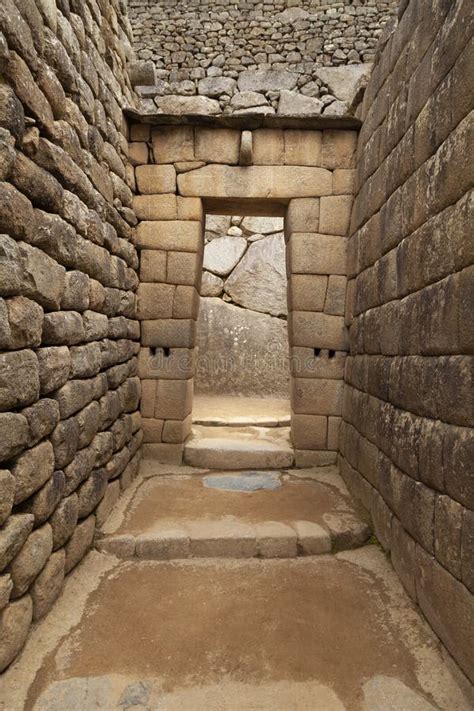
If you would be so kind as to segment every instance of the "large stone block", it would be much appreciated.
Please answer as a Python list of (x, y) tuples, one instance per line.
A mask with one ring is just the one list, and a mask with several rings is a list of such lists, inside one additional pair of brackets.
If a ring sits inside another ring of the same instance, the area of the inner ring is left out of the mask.
[(0, 355), (0, 410), (7, 410), (30, 404), (39, 398), (39, 381), (38, 362), (35, 353), (30, 350), (23, 350), (9, 353), (4, 353)]
[(15, 483), (15, 479), (9, 470), (0, 470), (0, 525), (3, 524), (10, 514), (14, 503)]
[(173, 165), (147, 165), (145, 166), (138, 166), (135, 170), (137, 188), (140, 193), (148, 195), (168, 193), (174, 193), (176, 189), (176, 171)]
[(16, 482), (15, 491), (15, 504), (21, 503), (35, 492), (39, 490), (51, 476), (54, 470), (54, 454), (52, 445), (49, 441), (45, 441), (22, 453), (14, 462), (11, 470)]
[(27, 418), (30, 431), (30, 444), (33, 445), (48, 436), (55, 428), (59, 420), (59, 407), (55, 400), (47, 398), (40, 400), (29, 407), (22, 410), (22, 414)]
[(143, 249), (140, 254), (140, 282), (166, 282), (167, 253), (164, 251)]
[(56, 312), (48, 313), (44, 315), (42, 340), (45, 345), (72, 345), (83, 341), (85, 336), (82, 316), (78, 313), (73, 311), (66, 311), (62, 312), (58, 311)]
[(187, 380), (158, 380), (157, 387), (154, 417), (160, 419), (184, 420), (186, 416), (190, 414), (192, 408), (193, 388), (193, 379)]
[(294, 232), (312, 232), (317, 233), (319, 229), (320, 201), (318, 198), (300, 198), (290, 200), (287, 210), (285, 220), (285, 232), (288, 236)]
[(54, 510), (61, 499), (63, 495), (65, 487), (65, 478), (62, 471), (55, 471), (51, 477), (42, 488), (20, 507), (26, 512), (31, 513), (35, 516), (35, 526), (39, 525), (47, 520)]
[(197, 127), (195, 130), (195, 158), (209, 163), (221, 163), (235, 165), (239, 162), (240, 142), (241, 132), (238, 130), (222, 128), (213, 128)]
[(290, 365), (291, 373), (294, 377), (305, 378), (343, 379), (344, 375), (344, 366), (346, 354), (338, 350), (330, 359), (328, 350), (321, 350), (317, 356), (314, 348), (296, 347), (290, 348)]
[[(139, 320), (150, 319), (159, 319), (163, 318), (168, 319), (172, 317), (173, 300), (175, 289), (174, 285), (166, 284), (141, 283), (138, 288), (137, 293), (137, 317)], [(194, 255), (190, 255), (194, 260)]]
[(258, 129), (252, 132), (253, 140), (253, 157), (255, 165), (283, 165), (285, 161), (285, 150), (284, 133), (282, 129)]
[(194, 131), (193, 127), (182, 126), (178, 127), (165, 127), (152, 130), (153, 153), (155, 162), (159, 164), (194, 160)]
[(175, 291), (173, 303), (173, 310), (172, 314), (173, 318), (182, 319), (190, 319), (197, 320), (199, 312), (199, 303), (200, 305), (199, 293), (194, 286), (178, 285)]
[(218, 239), (214, 239), (207, 243), (204, 248), (203, 267), (214, 274), (221, 276), (227, 276), (236, 266), (243, 255), (247, 247), (247, 242), (242, 236), (228, 235), (224, 235)]
[(78, 512), (79, 518), (83, 518), (90, 514), (101, 500), (107, 487), (107, 472), (103, 469), (95, 469), (83, 484), (77, 489), (78, 501)]
[(170, 284), (193, 286), (197, 288), (200, 286), (202, 259), (199, 253), (179, 252), (170, 251), (168, 254), (167, 269), (167, 283)]
[(202, 226), (200, 222), (192, 221), (175, 221), (170, 221), (142, 222), (138, 225), (136, 233), (136, 243), (142, 249), (152, 249), (170, 251), (198, 252), (203, 247), (203, 237)]
[(346, 330), (343, 317), (304, 311), (295, 311), (291, 313), (289, 321), (289, 330), (291, 339), (294, 346), (310, 347), (318, 349), (347, 350), (348, 346), (348, 342)]
[(291, 420), (291, 436), (294, 447), (298, 449), (307, 450), (322, 450), (326, 449), (327, 441), (327, 417), (316, 415), (311, 415), (293, 414)]
[(52, 531), (49, 524), (46, 524), (31, 533), (25, 543), (8, 568), (13, 584), (12, 596), (16, 598), (23, 595), (42, 569), (52, 552)]
[(162, 441), (163, 421), (162, 419), (156, 419), (152, 417), (145, 417), (142, 419), (143, 439), (143, 443), (158, 443)]
[(31, 514), (14, 514), (9, 517), (0, 530), (0, 571), (3, 571), (10, 562), (20, 551), (33, 528), (34, 518)]
[(0, 619), (0, 672), (4, 670), (16, 657), (24, 645), (32, 620), (32, 603), (30, 595), (27, 595), (19, 600), (10, 604), (2, 611)]
[(133, 207), (136, 217), (140, 220), (177, 220), (177, 206), (176, 195), (171, 193), (155, 194), (138, 195), (133, 198)]
[(295, 274), (291, 276), (288, 293), (289, 305), (290, 311), (322, 311), (325, 304), (326, 292), (328, 281), (327, 276), (307, 274)]
[(79, 524), (75, 529), (71, 537), (65, 547), (66, 554), (65, 565), (65, 572), (67, 573), (80, 562), (92, 545), (95, 529), (95, 516), (91, 515)]
[(170, 379), (188, 379), (192, 377), (194, 372), (195, 351), (187, 348), (168, 348), (165, 353), (164, 348), (149, 349), (151, 348), (141, 348), (138, 357), (138, 374), (141, 379), (157, 379), (161, 378)]
[(321, 197), (320, 205), (319, 232), (326, 234), (332, 234), (345, 236), (348, 234), (352, 203), (352, 196), (348, 195), (339, 195), (335, 196)]
[(43, 617), (51, 608), (61, 591), (64, 579), (65, 557), (65, 551), (61, 549), (51, 555), (43, 569), (33, 583), (30, 589), (30, 593), (33, 604), (33, 620), (37, 621)]
[(320, 131), (306, 130), (296, 130), (288, 129), (284, 131), (284, 163), (287, 165), (312, 166), (316, 166), (320, 165), (320, 158), (322, 139), (322, 134)]
[(183, 420), (166, 420), (164, 423), (162, 438), (164, 442), (179, 444), (184, 442), (190, 433), (192, 425), (192, 415), (190, 414)]
[(53, 536), (53, 550), (56, 550), (64, 545), (72, 534), (76, 526), (78, 518), (78, 501), (77, 494), (74, 493), (61, 501), (50, 518), (49, 523), (51, 525)]
[(291, 273), (314, 274), (329, 274), (346, 275), (346, 262), (347, 240), (341, 236), (306, 233), (293, 233), (290, 238), (288, 249), (288, 258)]
[(206, 198), (286, 199), (297, 197), (315, 197), (332, 194), (332, 178), (331, 173), (323, 168), (292, 166), (261, 166), (235, 167), (213, 164), (178, 176), (178, 187), (181, 194), (185, 196), (194, 196)]
[(141, 322), (142, 346), (170, 348), (194, 348), (195, 343), (196, 323), (194, 320), (181, 319), (161, 319)]
[(0, 413), (0, 461), (9, 459), (20, 451), (27, 445), (29, 438), (29, 427), (27, 418), (20, 414), (8, 412), (4, 413)]
[(346, 288), (347, 282), (347, 278), (343, 276), (331, 275), (328, 281), (328, 286), (324, 308), (324, 313), (335, 315), (344, 316), (345, 312)]
[(321, 165), (332, 170), (338, 168), (349, 169), (355, 167), (356, 152), (358, 136), (357, 131), (329, 130), (323, 131), (323, 139), (321, 157)]
[(293, 412), (297, 414), (342, 415), (342, 406), (343, 382), (337, 380), (298, 378), (293, 378), (291, 386), (291, 397)]
[[(6, 343), (1, 346), (6, 349), (18, 349), (39, 346), (41, 343), (41, 339), (43, 319), (43, 310), (41, 306), (32, 300), (22, 296), (17, 296), (6, 300), (5, 304), (7, 309), (9, 326), (9, 335)], [(0, 339), (3, 340), (1, 334)]]

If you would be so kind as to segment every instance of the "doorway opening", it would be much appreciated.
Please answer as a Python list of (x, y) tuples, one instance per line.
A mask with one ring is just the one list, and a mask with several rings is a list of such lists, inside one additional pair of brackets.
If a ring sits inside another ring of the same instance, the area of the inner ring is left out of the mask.
[(247, 424), (290, 425), (290, 378), (288, 332), (287, 274), (284, 229), (284, 218), (280, 216), (248, 216), (207, 214), (206, 218), (199, 316), (197, 327), (197, 356), (195, 376), (193, 419), (194, 424), (204, 424), (218, 420), (225, 424)]

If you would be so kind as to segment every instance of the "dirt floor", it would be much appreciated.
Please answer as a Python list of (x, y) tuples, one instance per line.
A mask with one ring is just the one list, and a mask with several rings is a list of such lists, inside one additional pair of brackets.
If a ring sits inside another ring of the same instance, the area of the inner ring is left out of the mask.
[(124, 562), (94, 551), (68, 579), (65, 590), (49, 616), (36, 627), (21, 657), (0, 680), (1, 711), (91, 711), (96, 709), (166, 711), (399, 711), (467, 711), (470, 707), (442, 654), (438, 642), (406, 596), (380, 549), (374, 545), (342, 554), (297, 560), (245, 561), (209, 560), (168, 563)]

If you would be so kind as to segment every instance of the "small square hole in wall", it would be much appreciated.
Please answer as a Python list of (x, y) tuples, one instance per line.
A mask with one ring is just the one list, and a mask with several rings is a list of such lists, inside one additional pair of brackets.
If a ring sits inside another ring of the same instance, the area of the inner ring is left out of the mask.
[[(287, 281), (283, 217), (212, 215), (206, 215), (205, 237), (199, 319), (197, 330), (198, 357), (196, 365), (194, 410), (199, 409), (200, 398), (212, 396), (231, 398), (244, 407), (243, 400), (269, 398), (279, 402), (289, 416), (289, 367), (287, 313)], [(268, 414), (268, 407), (261, 403), (261, 415)]]

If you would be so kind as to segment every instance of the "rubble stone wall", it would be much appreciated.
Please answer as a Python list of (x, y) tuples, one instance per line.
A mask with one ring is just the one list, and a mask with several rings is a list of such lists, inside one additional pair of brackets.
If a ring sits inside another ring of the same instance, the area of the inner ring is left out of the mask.
[(344, 112), (345, 108), (336, 98), (344, 102), (347, 98), (337, 92), (341, 72), (329, 73), (326, 68), (350, 66), (348, 73), (358, 75), (365, 65), (373, 60), (376, 46), (384, 25), (396, 7), (395, 0), (243, 0), (175, 0), (130, 0), (129, 11), (134, 33), (134, 46), (141, 68), (133, 78), (143, 96), (165, 113), (179, 113), (181, 109), (196, 113), (276, 113), (293, 113), (297, 112), (330, 113)]
[(197, 333), (198, 359), (196, 365), (195, 392), (201, 393), (280, 397), (289, 399), (289, 382), (290, 378), (287, 321), (287, 284), (286, 253), (283, 217), (206, 215), (201, 295)]
[[(142, 380), (141, 412), (144, 431), (144, 451), (163, 461), (181, 461), (184, 440), (190, 431), (194, 377), (196, 365), (196, 334), (203, 265), (205, 213), (284, 216), (288, 286), (288, 338), (290, 346), (292, 433), (298, 467), (335, 462), (341, 416), (344, 360), (348, 343), (343, 317), (346, 285), (346, 246), (352, 200), (353, 178), (357, 131), (345, 130), (258, 129), (251, 131), (195, 126), (154, 126), (138, 124), (131, 126), (129, 156), (135, 167), (136, 189), (134, 208), (139, 221), (135, 240), (140, 251), (140, 283), (138, 288), (137, 315), (141, 322), (141, 348), (139, 358), (139, 374)], [(245, 144), (247, 165), (241, 165)]]
[(472, 623), (474, 608), (474, 484), (472, 463), (474, 459), (473, 366), (474, 342), (474, 242), (472, 238), (473, 198), (473, 85), (466, 79), (474, 74), (472, 3), (467, 0), (406, 0), (400, 4), (398, 25), (387, 33), (366, 92), (361, 112), (363, 123), (359, 138), (356, 189), (348, 252), (348, 297), (346, 318), (350, 331), (350, 356), (346, 359), (345, 389), (339, 463), (347, 483), (371, 513), (376, 533), (406, 588), (463, 671), (474, 681)]
[(134, 221), (127, 141), (121, 107), (134, 102), (125, 66), (131, 55), (130, 28), (123, 16), (123, 0), (39, 0), (35, 2), (3, 0), (0, 4), (0, 659), (0, 672), (13, 660), (22, 647), (31, 624), (45, 615), (62, 589), (63, 580), (90, 548), (97, 525), (104, 521), (115, 500), (136, 473), (141, 439), (139, 404), (140, 385), (136, 373), (139, 330), (135, 315), (138, 257), (131, 238)]

